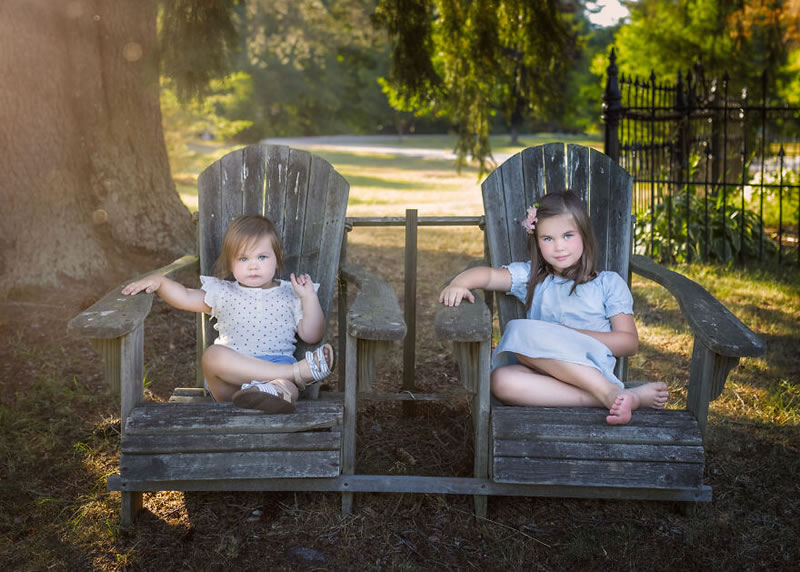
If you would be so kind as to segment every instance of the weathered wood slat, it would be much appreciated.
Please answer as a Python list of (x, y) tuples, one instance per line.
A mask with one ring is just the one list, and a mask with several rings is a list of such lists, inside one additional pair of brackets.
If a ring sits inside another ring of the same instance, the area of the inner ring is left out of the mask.
[(261, 145), (252, 145), (243, 149), (243, 179), (242, 183), (243, 191), (243, 213), (258, 214), (263, 214), (264, 210), (266, 175), (266, 148)]
[(531, 439), (559, 441), (580, 441), (622, 443), (651, 443), (664, 442), (672, 444), (690, 445), (697, 444), (702, 441), (697, 427), (662, 427), (580, 425), (542, 424), (529, 421), (525, 421), (520, 427), (495, 427), (493, 435), (495, 439), (511, 439), (526, 435)]
[(545, 165), (545, 187), (548, 192), (564, 191), (566, 187), (565, 152), (565, 147), (563, 143), (549, 143), (542, 146)]
[(656, 444), (639, 445), (634, 444), (601, 443), (589, 442), (549, 441), (526, 439), (495, 439), (494, 444), (494, 457), (528, 457), (618, 461), (642, 461), (704, 463), (705, 456), (702, 445), (685, 446)]
[[(559, 424), (581, 424), (606, 426), (605, 418), (608, 414), (607, 410), (599, 408), (522, 407), (518, 406), (494, 406), (493, 411), (493, 418), (498, 423), (502, 423), (501, 427), (513, 428), (523, 422)], [(679, 427), (690, 426), (694, 424), (694, 418), (690, 413), (684, 410), (670, 410), (641, 409), (636, 411), (627, 427)]]
[(127, 433), (122, 436), (121, 447), (124, 454), (206, 453), (215, 452), (276, 451), (339, 450), (341, 442), (341, 432), (279, 433), (203, 434), (163, 434), (147, 435)]
[(711, 501), (711, 490), (709, 486), (680, 488), (660, 489), (612, 486), (598, 487), (582, 487), (551, 485), (534, 485), (497, 483), (484, 478), (467, 478), (434, 476), (380, 475), (344, 475), (328, 478), (280, 479), (252, 479), (188, 481), (184, 480), (162, 481), (141, 481), (129, 479), (123, 481), (119, 475), (109, 476), (107, 491), (143, 491), (164, 490), (197, 491), (297, 491), (334, 492), (405, 493), (521, 496), (623, 499), (668, 501), (705, 502)]
[(260, 433), (299, 432), (312, 430), (336, 428), (342, 424), (343, 408), (341, 403), (327, 401), (299, 401), (296, 412), (290, 414), (268, 415), (258, 411), (239, 409), (227, 404), (204, 404), (156, 403), (146, 404), (134, 409), (128, 419), (126, 430), (132, 434), (199, 433)]
[(566, 175), (567, 179), (566, 184), (567, 188), (576, 193), (587, 205), (589, 202), (589, 187), (590, 165), (589, 159), (590, 153), (590, 148), (578, 145), (570, 144), (567, 147), (567, 170)]
[(330, 477), (339, 475), (340, 455), (339, 451), (272, 451), (264, 452), (195, 453), (183, 454), (139, 455), (122, 455), (121, 460), (121, 479), (146, 480), (196, 480), (254, 478), (295, 478)]
[(282, 279), (289, 279), (289, 271), (301, 271), (301, 254), (303, 247), (306, 218), (306, 206), (308, 197), (309, 181), (309, 175), (311, 164), (311, 154), (305, 151), (290, 148), (289, 153), (287, 180), (284, 190), (284, 214), (282, 225), (279, 229), (283, 242), (285, 267), (281, 273)]
[(690, 463), (635, 462), (619, 461), (610, 462), (556, 459), (502, 457), (494, 459), (494, 480), (503, 483), (546, 484), (577, 486), (617, 486), (663, 488), (686, 487), (702, 487), (703, 468), (702, 464)]

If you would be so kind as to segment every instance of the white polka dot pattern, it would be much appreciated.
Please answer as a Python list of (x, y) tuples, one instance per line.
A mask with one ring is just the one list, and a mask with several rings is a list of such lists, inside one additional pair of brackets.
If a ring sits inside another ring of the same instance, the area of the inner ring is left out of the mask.
[[(215, 320), (214, 327), (219, 333), (216, 343), (249, 355), (292, 355), (295, 349), (296, 335), (296, 327), (302, 317), (301, 301), (294, 291), (290, 282), (281, 280), (278, 286), (265, 289), (244, 287), (234, 281), (227, 281), (208, 276), (201, 276), (201, 287), (205, 292), (205, 302), (211, 309), (211, 315)], [(315, 291), (319, 288), (319, 284), (314, 283)]]

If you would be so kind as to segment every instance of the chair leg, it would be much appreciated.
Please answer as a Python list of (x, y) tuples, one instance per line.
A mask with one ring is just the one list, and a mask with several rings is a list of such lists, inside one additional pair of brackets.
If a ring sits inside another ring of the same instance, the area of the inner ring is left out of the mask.
[(473, 497), (475, 516), (479, 519), (485, 519), (487, 515), (488, 507), (488, 496), (484, 495), (474, 495)]
[(121, 529), (132, 529), (134, 526), (135, 519), (138, 513), (143, 507), (143, 493), (139, 492), (121, 492)]
[(342, 516), (349, 516), (352, 512), (354, 497), (354, 493), (342, 493)]

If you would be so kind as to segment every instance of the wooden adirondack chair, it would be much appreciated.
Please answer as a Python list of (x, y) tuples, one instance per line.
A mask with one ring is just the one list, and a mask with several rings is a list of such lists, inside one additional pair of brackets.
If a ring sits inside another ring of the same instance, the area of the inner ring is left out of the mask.
[[(630, 283), (630, 270), (664, 286), (675, 296), (694, 335), (687, 410), (638, 410), (628, 426), (610, 426), (605, 423), (606, 410), (588, 408), (507, 407), (490, 398), (489, 379), (490, 343), (492, 331), (490, 310), (477, 294), (476, 303), (441, 309), (436, 318), (437, 335), (454, 343), (455, 355), (466, 384), (477, 392), (474, 409), (475, 443), (475, 477), (491, 479), (490, 494), (696, 501), (710, 501), (711, 489), (703, 483), (704, 459), (703, 439), (709, 403), (721, 394), (729, 370), (744, 356), (758, 356), (765, 351), (765, 343), (699, 285), (641, 256), (632, 255), (632, 177), (606, 155), (583, 146), (555, 143), (526, 149), (503, 162), (482, 184), (489, 263), (493, 267), (528, 259), (525, 231), (519, 224), (528, 207), (547, 192), (569, 188), (582, 196), (589, 208), (591, 222), (599, 244), (599, 269), (616, 271)], [(495, 299), (501, 332), (508, 320), (525, 317), (524, 306), (513, 297), (498, 293)], [(476, 512), (485, 515), (487, 498), (476, 497)], [(626, 360), (619, 359), (616, 374), (626, 381)]]
[[(107, 379), (121, 399), (121, 473), (109, 479), (108, 489), (122, 491), (122, 526), (129, 527), (142, 503), (142, 492), (164, 490), (346, 490), (339, 477), (354, 473), (357, 375), (366, 376), (373, 370), (375, 345), (404, 338), (406, 328), (396, 299), (387, 285), (356, 266), (341, 270), (343, 275), (361, 288), (346, 320), (347, 349), (336, 358), (348, 362), (343, 392), (323, 392), (319, 399), (300, 399), (295, 414), (273, 415), (235, 408), (229, 403), (198, 402), (191, 394), (203, 393), (199, 356), (215, 335), (208, 316), (200, 317), (198, 331), (198, 388), (177, 390), (179, 403), (145, 403), (143, 395), (143, 322), (151, 307), (152, 295), (121, 296), (119, 287), (71, 321), (68, 328), (90, 338), (105, 361)], [(280, 278), (288, 279), (289, 273), (307, 272), (320, 286), (318, 293), (323, 311), (328, 319), (337, 283), (349, 184), (327, 161), (306, 152), (275, 145), (256, 145), (232, 152), (208, 167), (199, 178), (198, 256), (187, 256), (157, 271), (169, 276), (188, 268), (210, 275), (228, 223), (239, 214), (266, 214), (276, 223), (284, 244), (286, 263)], [(343, 512), (350, 512), (353, 494), (343, 493)], [(296, 354), (300, 360), (306, 347), (300, 342)]]

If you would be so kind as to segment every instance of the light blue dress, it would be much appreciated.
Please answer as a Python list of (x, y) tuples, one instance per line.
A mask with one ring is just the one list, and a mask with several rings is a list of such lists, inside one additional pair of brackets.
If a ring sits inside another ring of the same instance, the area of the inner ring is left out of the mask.
[[(599, 370), (612, 382), (620, 386), (625, 386), (613, 373), (616, 360), (608, 347), (594, 338), (570, 328), (602, 332), (611, 332), (610, 317), (622, 313), (633, 315), (633, 301), (631, 293), (625, 281), (615, 272), (603, 271), (592, 281), (577, 286), (570, 296), (573, 281), (550, 275), (536, 287), (527, 319), (510, 320), (506, 325), (503, 335), (495, 350), (492, 360), (492, 368), (520, 363), (514, 354), (520, 354), (533, 358), (549, 358), (593, 367)], [(507, 294), (512, 295), (525, 302), (530, 271), (530, 262), (518, 262), (503, 267), (509, 270), (512, 280), (511, 290)]]

